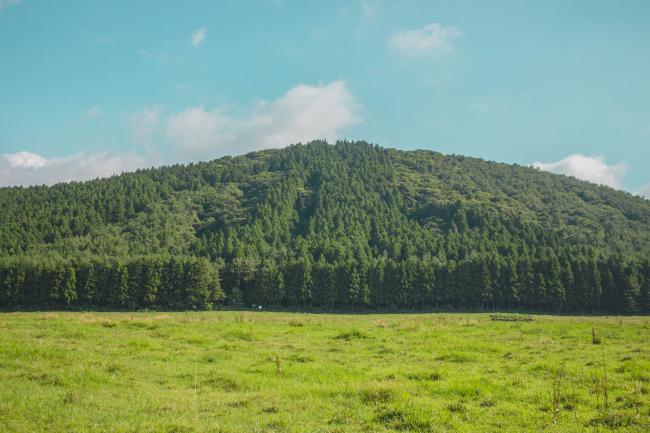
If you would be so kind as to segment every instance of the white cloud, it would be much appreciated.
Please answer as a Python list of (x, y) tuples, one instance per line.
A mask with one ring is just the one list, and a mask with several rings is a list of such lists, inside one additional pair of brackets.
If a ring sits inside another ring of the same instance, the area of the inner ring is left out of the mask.
[(557, 162), (547, 163), (535, 162), (531, 165), (536, 168), (558, 174), (562, 174), (571, 176), (598, 184), (606, 185), (618, 189), (622, 189), (623, 178), (627, 171), (628, 167), (625, 162), (611, 165), (607, 164), (604, 155), (590, 157), (580, 154), (573, 154)]
[(362, 15), (364, 19), (369, 20), (374, 20), (377, 18), (379, 7), (378, 0), (361, 0), (361, 5)]
[(636, 194), (645, 198), (650, 199), (650, 183), (647, 184), (636, 191)]
[(131, 114), (128, 119), (132, 127), (133, 141), (137, 144), (146, 146), (150, 146), (153, 144), (152, 140), (159, 124), (161, 109), (159, 106), (149, 106), (140, 111)]
[(400, 53), (410, 57), (435, 56), (453, 51), (452, 42), (462, 34), (459, 29), (453, 26), (446, 26), (436, 23), (432, 23), (418, 29), (401, 31), (396, 33), (391, 36), (388, 42), (389, 47)]
[[(225, 107), (207, 108), (203, 106), (193, 106), (175, 113), (158, 106), (150, 106), (132, 114), (126, 118), (131, 127), (134, 143), (144, 147), (144, 157), (141, 153), (82, 153), (63, 157), (49, 158), (25, 151), (11, 154), (0, 154), (0, 186), (45, 184), (50, 185), (61, 182), (85, 180), (109, 176), (143, 167), (162, 163), (172, 158), (174, 162), (211, 158), (231, 154), (240, 154), (264, 148), (282, 147), (299, 142), (306, 142), (316, 139), (335, 141), (346, 128), (361, 121), (362, 108), (349, 91), (344, 81), (334, 81), (328, 84), (318, 86), (298, 85), (277, 99), (270, 101), (260, 101), (250, 110), (242, 114), (231, 114)], [(83, 118), (92, 118), (101, 115), (100, 107), (91, 107), (83, 114)], [(170, 154), (169, 145), (173, 146)]]
[(234, 128), (233, 123), (229, 117), (223, 115), (216, 111), (206, 111), (202, 105), (197, 107), (190, 107), (183, 111), (173, 115), (168, 118), (166, 124), (166, 134), (168, 139), (172, 142), (180, 145), (187, 150), (194, 151), (206, 150), (212, 147), (218, 147), (224, 143), (232, 140), (234, 137), (230, 136), (228, 131)]
[(183, 111), (169, 116), (165, 123), (165, 135), (170, 142), (178, 146), (183, 153), (198, 157), (213, 157), (229, 153), (242, 153), (258, 149), (273, 147), (283, 147), (296, 142), (304, 142), (322, 138), (333, 141), (339, 137), (342, 130), (360, 121), (360, 106), (349, 91), (344, 81), (335, 81), (326, 85), (320, 86), (298, 85), (276, 100), (259, 102), (250, 113), (238, 116), (228, 114), (221, 108), (210, 110), (202, 106), (190, 107)]
[(105, 152), (101, 153), (83, 153), (60, 158), (47, 159), (37, 154), (23, 151), (17, 153), (0, 155), (0, 186), (31, 185), (39, 185), (43, 184), (50, 185), (61, 182), (87, 180), (99, 177), (105, 177), (143, 167), (145, 162), (143, 158), (134, 154), (117, 154)]
[(0, 155), (1, 160), (9, 166), (13, 168), (40, 168), (46, 164), (47, 160), (41, 156), (36, 154), (24, 151), (13, 154)]
[(6, 6), (19, 4), (23, 0), (0, 0), (0, 9), (1, 9)]
[(197, 47), (202, 44), (206, 36), (207, 30), (205, 27), (196, 30), (192, 33), (191, 38), (191, 42), (192, 46)]
[(90, 106), (82, 115), (82, 120), (89, 120), (94, 119), (100, 117), (103, 113), (100, 107), (96, 106)]

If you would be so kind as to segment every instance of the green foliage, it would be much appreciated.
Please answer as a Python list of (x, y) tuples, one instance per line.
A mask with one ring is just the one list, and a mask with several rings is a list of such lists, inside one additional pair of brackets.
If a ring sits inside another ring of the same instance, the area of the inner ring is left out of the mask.
[(15, 308), (36, 307), (62, 308), (71, 306), (88, 307), (129, 308), (134, 309), (155, 307), (182, 309), (208, 309), (223, 299), (217, 267), (204, 258), (186, 257), (145, 256), (141, 257), (130, 257), (126, 260), (92, 257), (65, 261), (61, 260), (39, 260), (29, 257), (10, 257), (0, 258), (0, 297), (3, 307)]
[(202, 163), (141, 170), (107, 179), (34, 188), (0, 188), (0, 308), (45, 306), (59, 308), (81, 305), (111, 308), (209, 308), (217, 302), (238, 306), (255, 304), (307, 308), (449, 308), (646, 313), (650, 307), (650, 202), (626, 193), (530, 168), (432, 152), (385, 149), (362, 142), (313, 143)]

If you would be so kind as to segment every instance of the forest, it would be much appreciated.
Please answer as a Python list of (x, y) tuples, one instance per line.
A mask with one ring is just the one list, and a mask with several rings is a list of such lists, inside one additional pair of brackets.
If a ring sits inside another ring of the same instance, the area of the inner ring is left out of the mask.
[(613, 189), (527, 167), (429, 151), (399, 151), (361, 142), (340, 141), (335, 144), (318, 141), (205, 162), (146, 169), (102, 179), (45, 186), (0, 188), (0, 308), (13, 310), (34, 308), (165, 309), (212, 309), (220, 306), (336, 310), (412, 310), (445, 309), (644, 314), (650, 312), (650, 201)]

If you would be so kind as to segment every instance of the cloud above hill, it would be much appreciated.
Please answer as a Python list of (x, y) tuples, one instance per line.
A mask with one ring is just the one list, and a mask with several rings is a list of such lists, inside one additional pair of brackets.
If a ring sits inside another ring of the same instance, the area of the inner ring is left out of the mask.
[(61, 182), (88, 180), (100, 177), (106, 177), (142, 167), (145, 162), (142, 157), (134, 154), (96, 153), (82, 153), (60, 158), (53, 158), (49, 159), (37, 154), (23, 151), (17, 153), (0, 155), (0, 186), (37, 185), (51, 185)]
[(180, 111), (169, 110), (163, 106), (152, 105), (126, 116), (125, 122), (131, 129), (133, 143), (140, 146), (139, 152), (145, 154), (146, 158), (136, 152), (126, 153), (84, 153), (49, 159), (37, 154), (25, 151), (12, 154), (0, 155), (0, 186), (45, 184), (49, 185), (64, 181), (93, 179), (143, 167), (168, 163), (211, 159), (229, 154), (240, 154), (266, 148), (277, 148), (300, 142), (304, 143), (315, 139), (338, 140), (347, 128), (361, 122), (362, 106), (357, 102), (344, 81), (334, 81), (327, 84), (317, 85), (300, 84), (292, 88), (278, 98), (270, 101), (260, 100), (249, 109), (234, 114), (225, 106), (207, 107), (203, 105), (190, 106)]
[(229, 153), (241, 153), (259, 149), (283, 147), (296, 142), (305, 142), (315, 139), (324, 139), (335, 141), (344, 129), (359, 122), (361, 108), (348, 89), (344, 81), (335, 81), (321, 86), (299, 85), (291, 89), (279, 98), (272, 101), (260, 101), (247, 113), (238, 115), (229, 113), (223, 107), (207, 108), (203, 106), (193, 106), (168, 116), (163, 125), (166, 138), (185, 152), (201, 157), (212, 157)]
[(572, 154), (561, 160), (556, 162), (545, 163), (541, 162), (535, 162), (531, 165), (542, 170), (558, 174), (563, 174), (594, 183), (609, 186), (617, 189), (621, 189), (623, 185), (623, 178), (628, 169), (627, 163), (623, 162), (616, 164), (607, 164), (605, 157), (601, 155), (595, 156), (586, 156), (582, 154)]
[(650, 183), (648, 183), (636, 191), (636, 194), (645, 198), (650, 199)]

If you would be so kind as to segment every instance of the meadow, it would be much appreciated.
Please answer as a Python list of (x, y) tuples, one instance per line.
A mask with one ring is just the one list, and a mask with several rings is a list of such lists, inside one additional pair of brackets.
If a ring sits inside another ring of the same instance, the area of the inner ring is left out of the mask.
[(488, 314), (375, 314), (359, 315), (221, 311), (217, 312), (153, 312), (131, 313), (66, 312), (0, 313), (0, 432), (260, 432), (564, 432), (650, 432), (650, 317), (492, 316)]

